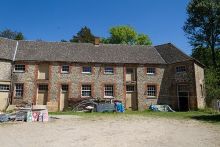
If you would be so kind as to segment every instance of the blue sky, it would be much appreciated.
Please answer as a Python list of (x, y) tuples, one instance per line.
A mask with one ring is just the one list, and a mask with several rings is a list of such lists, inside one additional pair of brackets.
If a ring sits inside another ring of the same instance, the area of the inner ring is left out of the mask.
[(108, 37), (108, 31), (110, 27), (118, 25), (129, 25), (135, 28), (138, 33), (145, 33), (150, 37), (154, 45), (170, 42), (174, 44), (186, 53), (191, 55), (191, 48), (185, 35), (182, 29), (187, 16), (186, 13), (186, 7), (189, 1), (190, 0), (1, 0), (0, 19), (0, 30), (7, 28), (23, 32), (28, 40), (42, 39), (48, 41), (59, 41), (63, 39), (69, 40), (72, 36), (78, 32), (82, 26), (88, 26), (92, 31), (94, 35), (101, 37)]

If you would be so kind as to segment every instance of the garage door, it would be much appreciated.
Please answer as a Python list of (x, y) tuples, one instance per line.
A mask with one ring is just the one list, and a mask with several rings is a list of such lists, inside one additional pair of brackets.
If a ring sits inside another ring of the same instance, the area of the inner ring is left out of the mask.
[(10, 87), (9, 84), (0, 84), (0, 110), (6, 109), (4, 108), (7, 106), (7, 102), (9, 97), (9, 91)]

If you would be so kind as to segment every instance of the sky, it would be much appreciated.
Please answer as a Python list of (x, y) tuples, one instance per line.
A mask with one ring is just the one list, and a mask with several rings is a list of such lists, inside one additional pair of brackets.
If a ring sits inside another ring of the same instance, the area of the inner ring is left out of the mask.
[(128, 25), (134, 27), (138, 33), (143, 33), (148, 35), (152, 41), (153, 45), (157, 45), (167, 43), (172, 43), (190, 56), (191, 52), (191, 46), (189, 45), (188, 40), (182, 28), (187, 17), (186, 8), (189, 0), (1, 0), (0, 13), (0, 31), (1, 31), (7, 28), (17, 31), (23, 32), (27, 40), (34, 40), (39, 39), (47, 41), (59, 41), (62, 39), (68, 40), (80, 30), (84, 26), (89, 27), (94, 35), (100, 37), (109, 37), (109, 29), (114, 26), (121, 25)]

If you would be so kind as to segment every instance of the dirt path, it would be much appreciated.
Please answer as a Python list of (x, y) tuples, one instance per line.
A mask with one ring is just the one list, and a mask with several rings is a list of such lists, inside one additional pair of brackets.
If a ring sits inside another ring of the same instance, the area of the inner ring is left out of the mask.
[(153, 118), (137, 116), (132, 116), (120, 118), (116, 117), (101, 117), (89, 119), (81, 118), (77, 116), (59, 116), (63, 119), (58, 119), (54, 121), (46, 123), (27, 123), (5, 124), (0, 124), (0, 147), (61, 147), (78, 146), (113, 147), (127, 147), (150, 146), (160, 146), (197, 147), (195, 146), (204, 147), (220, 147), (220, 125), (215, 125), (207, 124), (195, 121), (177, 120), (158, 118)]

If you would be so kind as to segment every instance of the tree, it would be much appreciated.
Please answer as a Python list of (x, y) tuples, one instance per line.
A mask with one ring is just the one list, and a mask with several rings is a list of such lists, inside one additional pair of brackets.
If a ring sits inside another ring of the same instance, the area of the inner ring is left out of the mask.
[(15, 40), (24, 40), (25, 39), (23, 33), (10, 30), (11, 29), (5, 29), (4, 31), (0, 32), (0, 37), (2, 37)]
[(77, 35), (72, 37), (72, 39), (70, 39), (70, 42), (86, 43), (94, 43), (95, 37), (91, 32), (91, 30), (87, 27), (86, 26), (82, 28), (81, 29), (77, 34)]
[(211, 49), (211, 56), (212, 64), (216, 69), (217, 67), (216, 52), (219, 50), (220, 46), (220, 1), (218, 0), (190, 0), (192, 1), (188, 4), (187, 11), (188, 17), (183, 28), (185, 32), (190, 40), (190, 44), (196, 49), (200, 48), (205, 49)]
[(114, 26), (116, 27), (112, 27), (109, 32), (110, 32), (110, 37), (108, 38), (104, 38), (100, 41), (103, 43), (107, 43), (106, 44), (110, 43), (115, 44), (126, 44), (135, 45), (133, 44), (142, 45), (150, 45), (152, 44), (148, 36), (144, 34), (138, 34), (135, 29), (129, 26)]

